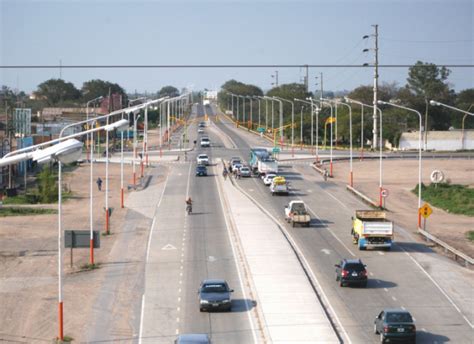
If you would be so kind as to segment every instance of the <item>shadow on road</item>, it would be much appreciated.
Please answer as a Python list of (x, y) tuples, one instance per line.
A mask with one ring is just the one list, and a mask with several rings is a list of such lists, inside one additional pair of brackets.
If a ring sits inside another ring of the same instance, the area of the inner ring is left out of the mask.
[(248, 299), (233, 299), (232, 302), (232, 312), (246, 312), (252, 310), (255, 306), (256, 308), (257, 303), (256, 301)]
[(394, 252), (403, 252), (403, 250), (410, 252), (434, 253), (436, 252), (429, 247), (422, 243), (410, 242), (398, 242), (398, 241), (392, 245), (392, 249), (390, 249)]
[(373, 289), (386, 288), (393, 288), (397, 286), (397, 284), (393, 282), (375, 278), (369, 278), (368, 281), (367, 288)]
[(433, 333), (421, 331), (417, 332), (416, 342), (419, 343), (439, 343), (437, 344), (450, 342), (450, 339), (447, 337), (442, 335), (438, 335)]

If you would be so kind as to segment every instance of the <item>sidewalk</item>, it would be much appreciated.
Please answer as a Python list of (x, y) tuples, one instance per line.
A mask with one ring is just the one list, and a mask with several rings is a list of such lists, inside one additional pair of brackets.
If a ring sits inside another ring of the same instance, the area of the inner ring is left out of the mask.
[(224, 196), (230, 208), (230, 216), (237, 232), (240, 242), (251, 277), (254, 290), (257, 296), (255, 301), (263, 314), (263, 321), (264, 333), (268, 334), (270, 342), (277, 343), (307, 342), (316, 343), (336, 343), (340, 342), (304, 271), (291, 247), (276, 224), (242, 193), (235, 187), (229, 179), (225, 181), (219, 174), (218, 181), (223, 190)]

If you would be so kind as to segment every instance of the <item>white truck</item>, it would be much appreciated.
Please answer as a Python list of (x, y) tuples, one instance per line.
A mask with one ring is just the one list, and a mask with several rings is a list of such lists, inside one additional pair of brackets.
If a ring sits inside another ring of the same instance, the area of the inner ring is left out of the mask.
[(303, 201), (292, 201), (287, 205), (285, 207), (285, 219), (289, 224), (290, 222), (294, 228), (298, 224), (303, 225), (301, 226), (309, 227), (311, 219), (309, 214)]
[(272, 159), (269, 159), (265, 160), (258, 160), (257, 163), (257, 169), (258, 175), (277, 174), (278, 172), (278, 163), (276, 160)]
[(285, 178), (281, 176), (274, 177), (270, 185), (270, 191), (272, 194), (272, 196), (280, 194), (288, 195), (289, 193), (289, 189)]
[(387, 220), (385, 211), (373, 210), (356, 210), (355, 217), (352, 217), (352, 227), (351, 234), (353, 239), (353, 243), (358, 245), (359, 250), (365, 250), (369, 247), (374, 247), (383, 248), (389, 250), (391, 247), (394, 237), (393, 222)]

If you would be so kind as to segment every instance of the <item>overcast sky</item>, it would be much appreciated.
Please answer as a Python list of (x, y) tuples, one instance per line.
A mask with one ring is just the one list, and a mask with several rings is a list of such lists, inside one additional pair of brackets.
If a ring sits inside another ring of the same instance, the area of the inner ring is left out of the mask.
[[(372, 24), (379, 24), (379, 63), (384, 64), (413, 64), (418, 60), (439, 64), (462, 65), (474, 65), (474, 53), (473, 0), (405, 0), (257, 1), (122, 1), (118, 0), (76, 1), (71, 0), (49, 1), (0, 0), (0, 65), (59, 65), (60, 61), (63, 65), (220, 64), (361, 64), (374, 61), (373, 50), (363, 54), (363, 48), (373, 48), (374, 38), (362, 39), (364, 35), (374, 33)], [(61, 73), (64, 80), (73, 82), (79, 89), (86, 80), (98, 78), (118, 83), (129, 92), (155, 92), (165, 85), (185, 87), (216, 89), (230, 78), (254, 84), (266, 90), (270, 88), (275, 69), (63, 69)], [(323, 72), (325, 90), (349, 90), (361, 85), (372, 84), (373, 68), (311, 68), (309, 72), (310, 89), (314, 91), (317, 76)], [(0, 69), (0, 84), (30, 92), (42, 81), (60, 76), (60, 69)], [(449, 82), (456, 91), (474, 87), (474, 68), (452, 67)], [(391, 69), (380, 69), (380, 81), (406, 84), (407, 68)], [(301, 82), (305, 70), (298, 68), (279, 68), (279, 83)]]

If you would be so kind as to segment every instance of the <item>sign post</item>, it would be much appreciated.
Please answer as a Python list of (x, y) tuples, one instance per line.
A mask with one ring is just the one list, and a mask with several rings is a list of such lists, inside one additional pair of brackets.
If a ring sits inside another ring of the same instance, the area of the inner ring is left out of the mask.
[[(71, 248), (70, 258), (70, 262), (71, 268), (73, 265), (73, 248), (90, 248), (90, 230), (65, 230), (64, 235), (64, 244), (65, 248)], [(99, 231), (93, 231), (93, 248), (100, 248), (100, 235)]]
[(426, 221), (427, 219), (432, 213), (433, 212), (431, 206), (430, 208), (429, 204), (425, 203), (422, 207), (419, 208), (419, 213), (424, 219), (423, 229), (426, 230)]

